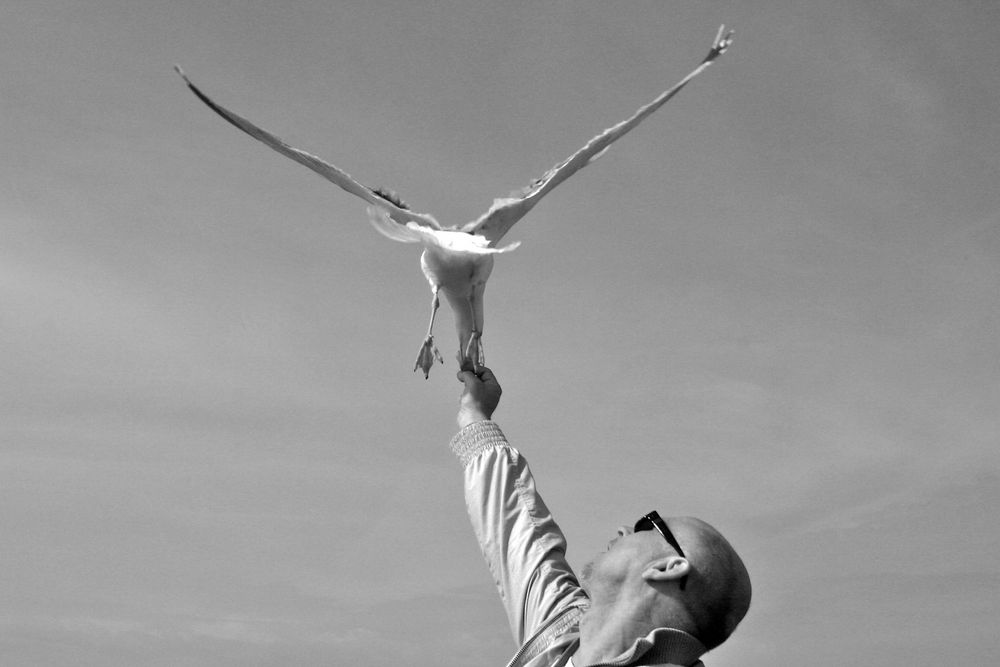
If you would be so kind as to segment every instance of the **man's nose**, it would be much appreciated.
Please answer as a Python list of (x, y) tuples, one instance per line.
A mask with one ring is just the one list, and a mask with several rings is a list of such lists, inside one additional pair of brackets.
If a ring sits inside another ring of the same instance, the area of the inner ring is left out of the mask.
[(633, 533), (633, 528), (623, 525), (617, 528), (617, 532), (619, 537), (623, 537)]

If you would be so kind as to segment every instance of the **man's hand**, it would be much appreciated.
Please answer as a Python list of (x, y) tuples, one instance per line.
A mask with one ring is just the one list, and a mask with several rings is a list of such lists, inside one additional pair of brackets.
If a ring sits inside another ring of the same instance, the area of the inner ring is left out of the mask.
[(456, 377), (464, 384), (464, 390), (460, 400), (460, 407), (457, 418), (458, 426), (462, 428), (475, 422), (490, 419), (499, 402), (502, 391), (497, 379), (489, 368), (481, 367), (478, 375), (471, 370), (461, 370)]

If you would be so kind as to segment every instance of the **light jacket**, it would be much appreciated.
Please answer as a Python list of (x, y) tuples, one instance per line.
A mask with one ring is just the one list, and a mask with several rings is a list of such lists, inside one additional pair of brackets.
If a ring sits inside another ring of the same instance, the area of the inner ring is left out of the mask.
[[(517, 450), (510, 446), (498, 425), (491, 421), (481, 421), (466, 426), (452, 439), (450, 446), (464, 466), (466, 504), (473, 528), (504, 605), (514, 638), (520, 648), (507, 667), (564, 667), (579, 647), (579, 621), (590, 602), (565, 558), (566, 546), (565, 538), (538, 493), (527, 463)], [(629, 649), (605, 665), (686, 665), (704, 667), (698, 658), (707, 650), (697, 638), (680, 630), (660, 628), (635, 641)]]

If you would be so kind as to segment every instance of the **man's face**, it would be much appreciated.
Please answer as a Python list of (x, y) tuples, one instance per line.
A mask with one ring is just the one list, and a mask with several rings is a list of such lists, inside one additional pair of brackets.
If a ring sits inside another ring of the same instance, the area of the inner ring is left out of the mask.
[(608, 542), (606, 550), (600, 553), (583, 567), (580, 578), (582, 584), (591, 596), (606, 588), (618, 588), (631, 577), (638, 578), (646, 563), (655, 558), (666, 554), (671, 549), (656, 531), (641, 531), (636, 534), (631, 527), (622, 526), (617, 529), (617, 536)]

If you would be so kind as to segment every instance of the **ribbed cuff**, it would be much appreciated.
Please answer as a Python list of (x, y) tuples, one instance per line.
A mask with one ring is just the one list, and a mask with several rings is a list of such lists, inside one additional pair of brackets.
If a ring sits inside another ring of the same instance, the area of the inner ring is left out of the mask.
[(451, 440), (449, 444), (450, 448), (459, 459), (464, 467), (472, 460), (485, 451), (491, 448), (509, 445), (500, 427), (494, 422), (489, 420), (483, 420), (468, 425), (458, 432)]

